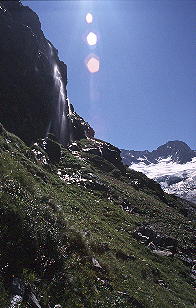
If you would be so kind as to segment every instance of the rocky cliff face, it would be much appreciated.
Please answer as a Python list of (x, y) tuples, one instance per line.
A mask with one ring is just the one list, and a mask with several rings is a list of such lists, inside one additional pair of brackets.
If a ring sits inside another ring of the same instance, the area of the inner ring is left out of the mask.
[(55, 134), (56, 140), (65, 145), (69, 143), (71, 139), (86, 138), (86, 135), (93, 135), (87, 123), (78, 116), (72, 112), (72, 121), (70, 118), (70, 109), (68, 105), (66, 86), (67, 84), (67, 67), (58, 57), (58, 52), (52, 44), (45, 37), (41, 29), (41, 25), (38, 16), (29, 8), (24, 6), (18, 1), (0, 1), (0, 68), (0, 122), (4, 125), (7, 130), (16, 134), (28, 144), (31, 144), (40, 138), (44, 138), (49, 133)]

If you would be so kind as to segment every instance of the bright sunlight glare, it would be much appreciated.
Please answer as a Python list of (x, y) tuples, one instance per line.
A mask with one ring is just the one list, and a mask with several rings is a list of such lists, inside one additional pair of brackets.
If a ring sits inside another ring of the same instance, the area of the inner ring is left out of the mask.
[(87, 69), (88, 69), (90, 73), (95, 73), (99, 71), (100, 67), (100, 62), (98, 57), (96, 56), (91, 56), (87, 59), (86, 63)]
[(95, 33), (91, 32), (87, 35), (86, 39), (87, 41), (87, 43), (91, 46), (96, 45), (97, 41), (97, 35)]
[(93, 15), (90, 13), (89, 12), (86, 16), (86, 22), (89, 24), (93, 22)]

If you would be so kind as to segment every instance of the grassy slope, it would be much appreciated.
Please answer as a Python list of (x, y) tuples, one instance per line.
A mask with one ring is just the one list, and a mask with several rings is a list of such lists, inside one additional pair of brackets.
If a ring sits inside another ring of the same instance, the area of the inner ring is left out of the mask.
[[(159, 257), (135, 239), (132, 234), (136, 227), (144, 223), (152, 226), (162, 233), (178, 238), (180, 246), (191, 246), (193, 225), (189, 220), (180, 213), (184, 205), (179, 199), (164, 195), (166, 203), (156, 196), (156, 187), (151, 187), (144, 175), (129, 171), (122, 173), (111, 164), (96, 156), (80, 152), (80, 157), (73, 156), (69, 151), (62, 149), (62, 158), (58, 165), (45, 164), (17, 137), (2, 130), (0, 141), (1, 208), (0, 245), (0, 307), (4, 308), (9, 303), (9, 283), (12, 275), (20, 276), (31, 283), (42, 303), (50, 302), (52, 306), (59, 303), (64, 307), (74, 308), (79, 307), (101, 307), (105, 308), (116, 307), (146, 307), (150, 308), (193, 307), (194, 297), (192, 282), (190, 276), (190, 270), (182, 261), (175, 257)], [(125, 202), (137, 209), (134, 213), (127, 213), (121, 206)], [(147, 184), (140, 189), (129, 183), (136, 179)], [(86, 180), (89, 176), (96, 175), (97, 185), (92, 179)], [(98, 265), (93, 264), (92, 258), (96, 259)], [(62, 177), (68, 179), (68, 175), (72, 177), (68, 180), (61, 180)]]

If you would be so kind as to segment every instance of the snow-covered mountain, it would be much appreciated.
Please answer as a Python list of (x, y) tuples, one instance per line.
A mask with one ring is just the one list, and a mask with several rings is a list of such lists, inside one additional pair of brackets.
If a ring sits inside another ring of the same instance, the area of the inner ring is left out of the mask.
[(125, 164), (129, 165), (131, 169), (142, 172), (148, 176), (148, 177), (157, 181), (167, 193), (171, 193), (193, 202), (196, 203), (196, 151), (191, 150), (189, 146), (185, 143), (181, 141), (170, 141), (151, 152), (145, 151), (121, 150), (121, 156)]

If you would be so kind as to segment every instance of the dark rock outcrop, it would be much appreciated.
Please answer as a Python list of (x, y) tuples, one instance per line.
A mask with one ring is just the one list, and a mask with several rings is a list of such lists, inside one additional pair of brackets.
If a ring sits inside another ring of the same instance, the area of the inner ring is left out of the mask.
[(42, 32), (38, 16), (27, 7), (23, 7), (19, 1), (0, 1), (0, 18), (0, 68), (0, 120), (6, 129), (14, 133), (29, 144), (39, 138), (43, 138), (47, 131), (55, 107), (54, 96), (54, 83), (49, 53), (50, 53), (48, 42), (45, 38)]
[[(81, 142), (77, 143), (78, 150), (88, 155), (88, 154), (100, 157), (104, 159), (120, 170), (124, 170), (124, 168), (120, 154), (120, 150), (116, 147), (107, 142), (100, 140), (91, 137), (90, 139), (86, 140), (82, 140)], [(75, 143), (68, 148), (72, 151), (74, 151), (74, 147), (76, 147)]]
[(61, 156), (61, 147), (59, 143), (58, 144), (56, 139), (55, 141), (55, 137), (51, 134), (49, 134), (49, 136), (45, 139), (46, 143), (44, 147), (45, 150), (48, 155), (49, 159), (49, 162), (53, 164), (58, 163), (59, 163)]
[(41, 29), (41, 25), (38, 16), (28, 7), (22, 5), (20, 1), (0, 1), (0, 68), (0, 121), (7, 130), (15, 134), (28, 144), (32, 144), (41, 138), (46, 137), (48, 133), (54, 134), (57, 141), (64, 145), (68, 145), (71, 141), (94, 136), (94, 132), (90, 125), (74, 112), (73, 107), (69, 106), (66, 89), (67, 83), (67, 65), (58, 59), (58, 50), (45, 37)]
[(92, 127), (80, 116), (76, 113), (72, 104), (70, 104), (69, 109), (69, 118), (71, 121), (71, 130), (70, 128), (71, 139), (72, 141), (77, 140), (88, 138), (94, 138), (95, 133)]
[(156, 158), (155, 159), (161, 158), (164, 159), (170, 156), (172, 160), (172, 161), (177, 162), (181, 164), (191, 161), (192, 158), (195, 157), (194, 153), (189, 146), (185, 143), (181, 141), (175, 140), (177, 141), (170, 141), (163, 145), (157, 148), (156, 150), (152, 151), (152, 155)]
[[(172, 255), (176, 253), (177, 251), (178, 243), (177, 239), (161, 234), (152, 228), (146, 226), (142, 226), (135, 230), (133, 234), (135, 238), (143, 243), (143, 244), (148, 245), (148, 248), (157, 253), (160, 252), (160, 255)], [(167, 253), (165, 253), (165, 250), (167, 250)]]

